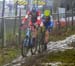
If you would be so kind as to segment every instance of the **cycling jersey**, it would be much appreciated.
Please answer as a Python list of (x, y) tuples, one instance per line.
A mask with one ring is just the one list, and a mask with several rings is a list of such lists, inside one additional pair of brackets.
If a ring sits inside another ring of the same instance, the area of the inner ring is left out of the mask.
[(51, 22), (43, 22), (45, 27), (46, 27), (47, 30), (50, 26), (51, 24)]
[(54, 28), (53, 27), (53, 22), (51, 21), (48, 22), (44, 21), (43, 23), (47, 31), (48, 30), (50, 33), (50, 29)]
[(31, 19), (32, 23), (35, 23), (37, 21), (38, 13), (37, 11), (31, 11)]
[[(38, 25), (40, 25), (41, 21), (41, 16), (40, 18), (41, 12), (39, 10), (35, 12), (37, 13), (32, 12), (34, 13), (31, 12), (33, 11), (28, 11), (26, 16), (22, 19), (22, 24), (24, 24), (27, 20), (30, 14), (29, 26), (30, 24), (30, 26), (33, 25), (35, 23)], [(33, 16), (34, 15), (36, 16)]]

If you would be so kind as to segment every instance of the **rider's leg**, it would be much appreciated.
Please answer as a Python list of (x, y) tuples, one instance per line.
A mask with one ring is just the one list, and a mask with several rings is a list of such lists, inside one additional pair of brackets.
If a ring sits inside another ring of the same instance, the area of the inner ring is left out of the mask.
[[(37, 33), (37, 29), (34, 29), (34, 31), (32, 31), (32, 41), (33, 45), (32, 43), (34, 49), (36, 47), (36, 43)], [(33, 56), (35, 53), (32, 53)]]
[(34, 44), (35, 44), (37, 36), (37, 29), (35, 27), (32, 33), (32, 36)]
[(45, 46), (44, 47), (46, 51), (47, 48), (47, 44), (49, 41), (49, 32), (48, 29), (45, 33)]

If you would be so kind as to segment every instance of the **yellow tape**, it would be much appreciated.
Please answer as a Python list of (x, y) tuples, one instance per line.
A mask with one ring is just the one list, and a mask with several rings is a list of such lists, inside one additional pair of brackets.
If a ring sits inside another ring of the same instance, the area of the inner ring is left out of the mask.
[(27, 1), (21, 0), (14, 0), (14, 3), (16, 3), (17, 1), (18, 5), (27, 5), (29, 3)]
[(46, 3), (42, 1), (38, 1), (37, 3), (37, 1), (33, 1), (33, 4), (37, 4), (38, 2), (38, 5), (45, 5)]

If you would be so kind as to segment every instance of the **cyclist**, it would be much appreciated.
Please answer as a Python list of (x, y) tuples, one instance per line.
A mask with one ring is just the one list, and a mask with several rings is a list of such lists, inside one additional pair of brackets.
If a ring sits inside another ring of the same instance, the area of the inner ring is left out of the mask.
[(40, 26), (43, 27), (45, 27), (45, 39), (44, 46), (45, 44), (44, 48), (46, 51), (47, 47), (47, 43), (49, 42), (49, 31), (50, 33), (53, 27), (53, 21), (51, 20), (50, 11), (49, 10), (45, 10), (44, 12), (44, 16), (43, 21)]
[(39, 10), (34, 7), (33, 7), (31, 11), (28, 11), (26, 16), (23, 18), (22, 23), (23, 24), (26, 22), (29, 17), (30, 17), (29, 24), (29, 25), (32, 30), (32, 36), (34, 43), (35, 43), (37, 35), (37, 29), (39, 25), (40, 27), (41, 20), (41, 16), (40, 18), (41, 12)]

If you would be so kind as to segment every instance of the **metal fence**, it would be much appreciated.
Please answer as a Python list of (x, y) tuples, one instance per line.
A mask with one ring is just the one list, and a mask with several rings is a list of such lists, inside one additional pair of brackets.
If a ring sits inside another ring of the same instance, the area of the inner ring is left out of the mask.
[(74, 16), (75, 12), (71, 13), (73, 12), (67, 12), (65, 13), (60, 13), (62, 14), (57, 13), (53, 14), (55, 13), (52, 14), (54, 22), (55, 25), (54, 25), (58, 30), (62, 28), (69, 29), (67, 28), (71, 28), (74, 29), (75, 25), (75, 14)]
[[(8, 10), (5, 11), (5, 7), (4, 9), (5, 5), (5, 0), (3, 0), (3, 4), (2, 7), (3, 5), (2, 9), (0, 21), (0, 47), (4, 48), (3, 47), (13, 46), (17, 46), (17, 47), (21, 44), (22, 36), (24, 37), (23, 33), (24, 34), (24, 32), (22, 32), (19, 28), (23, 14), (25, 17), (25, 13), (27, 12), (23, 12), (27, 10), (21, 10), (21, 9), (20, 7), (18, 11), (17, 8), (17, 4), (16, 4), (14, 9), (15, 9), (13, 13), (15, 15), (13, 16), (10, 14), (11, 15), (8, 17), (7, 17), (3, 16), (6, 14), (6, 16), (9, 14)], [(65, 13), (60, 13), (62, 14), (56, 13), (52, 13), (52, 15), (54, 23), (54, 31), (58, 31), (61, 30), (62, 32), (63, 29), (67, 31), (69, 27), (70, 28), (73, 30), (75, 26), (75, 12), (72, 7), (72, 10), (69, 12), (66, 11)], [(11, 17), (10, 16), (11, 16), (13, 17)]]
[[(9, 18), (11, 17), (5, 17), (4, 20), (4, 31), (5, 32), (1, 32), (3, 29), (3, 28), (0, 28), (0, 39), (1, 41), (3, 39), (4, 41), (3, 44), (4, 42), (4, 46), (8, 46), (9, 43), (10, 45), (13, 44), (14, 46), (14, 40), (16, 40), (15, 34), (18, 33), (19, 31), (19, 17), (13, 18), (15, 17)], [(1, 19), (3, 18), (0, 18), (0, 27), (1, 27)], [(0, 41), (0, 45), (2, 45), (2, 42)], [(5, 35), (3, 36), (2, 37), (2, 33)], [(16, 22), (15, 21), (16, 18)], [(16, 24), (16, 27), (15, 25)], [(15, 33), (14, 32), (15, 30)], [(4, 39), (3, 38), (4, 37)]]
[[(2, 41), (1, 41), (3, 37), (5, 38), (3, 40), (4, 40), (4, 44), (3, 44), (3, 47), (7, 46), (8, 47), (8, 46), (19, 46), (20, 43), (20, 41), (22, 37), (21, 36), (23, 36), (24, 37), (24, 32), (21, 33), (21, 30), (19, 30), (19, 26), (21, 21), (22, 20), (21, 13), (20, 13), (20, 16), (17, 16), (17, 17), (4, 17), (4, 36), (2, 36), (2, 33), (1, 30), (3, 29), (1, 26), (1, 24), (2, 22), (1, 22), (2, 18), (0, 18), (0, 46), (2, 46)], [(68, 28), (73, 28), (74, 29), (75, 26), (75, 16), (66, 16), (66, 13), (63, 14), (52, 14), (53, 17), (53, 21), (54, 21), (54, 30), (57, 31), (61, 30), (62, 31), (62, 29), (64, 29), (67, 30)], [(71, 14), (71, 13), (67, 13), (67, 14)], [(64, 15), (64, 16), (63, 15)], [(62, 16), (63, 16), (63, 17)], [(15, 21), (16, 20), (16, 21)], [(18, 35), (18, 36), (17, 36)]]

